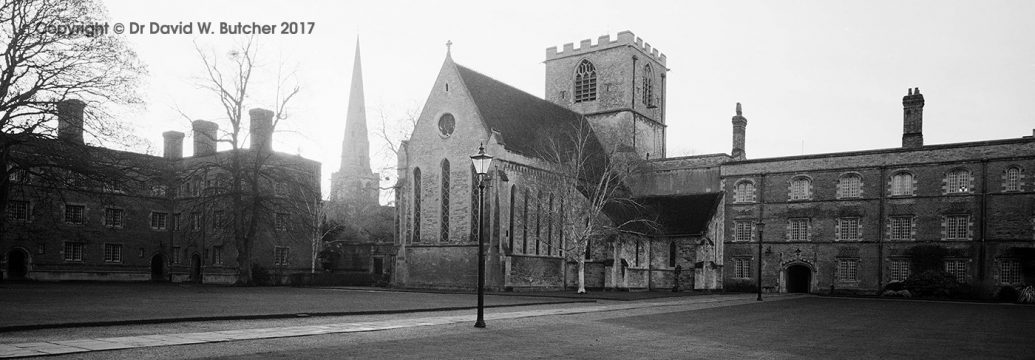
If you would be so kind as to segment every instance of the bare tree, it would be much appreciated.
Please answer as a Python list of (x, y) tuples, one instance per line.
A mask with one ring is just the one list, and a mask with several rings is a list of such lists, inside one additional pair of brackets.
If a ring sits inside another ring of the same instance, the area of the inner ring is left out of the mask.
[[(206, 184), (207, 195), (194, 201), (191, 206), (196, 208), (211, 209), (229, 204), (224, 216), (215, 216), (215, 221), (224, 222), (227, 235), (232, 238), (237, 254), (236, 258), (239, 269), (238, 283), (250, 283), (252, 279), (252, 251), (258, 234), (263, 226), (282, 226), (277, 214), (286, 213), (292, 209), (303, 210), (294, 214), (316, 217), (313, 192), (318, 193), (318, 185), (312, 175), (318, 173), (318, 169), (310, 169), (303, 163), (279, 157), (269, 149), (262, 146), (244, 151), (246, 138), (263, 135), (245, 132), (244, 108), (251, 105), (250, 89), (259, 66), (257, 45), (250, 39), (227, 53), (228, 64), (221, 63), (218, 56), (195, 46), (205, 70), (204, 78), (197, 84), (218, 98), (224, 114), (223, 122), (229, 124), (213, 141), (228, 145), (231, 149), (223, 156), (203, 157), (190, 166), (184, 178), (200, 177), (210, 179), (213, 173), (217, 178), (213, 186)], [(273, 133), (281, 121), (288, 119), (287, 109), (290, 102), (301, 90), (298, 85), (288, 86), (283, 73), (278, 72), (275, 93), (272, 100), (274, 109), (268, 135)], [(291, 223), (308, 229), (293, 229), (310, 231), (315, 226), (306, 221)], [(192, 119), (183, 112), (179, 111), (186, 119)], [(293, 188), (298, 194), (290, 194)]]
[(562, 246), (567, 260), (578, 263), (578, 293), (585, 293), (585, 261), (593, 255), (588, 252), (591, 243), (611, 242), (614, 253), (613, 280), (620, 265), (617, 252), (624, 236), (650, 236), (658, 231), (659, 225), (643, 205), (636, 201), (626, 183), (641, 169), (641, 161), (631, 152), (618, 147), (607, 149), (599, 142), (588, 123), (580, 121), (568, 131), (546, 139), (546, 159), (556, 165), (555, 171), (559, 185), (561, 226), (564, 238)]
[[(421, 107), (416, 104), (407, 108), (403, 114), (394, 118), (386, 113), (383, 108), (379, 108), (379, 116), (380, 124), (376, 131), (375, 135), (382, 143), (380, 154), (388, 165), (381, 168), (379, 172), (383, 180), (395, 183), (396, 171), (395, 165), (403, 142), (412, 134), (420, 115)], [(394, 204), (396, 187), (392, 186), (381, 186), (379, 190), (384, 190), (381, 194), (382, 199), (388, 199), (389, 204)]]
[[(4, 0), (0, 5), (0, 46), (4, 49), (0, 63), (0, 170), (5, 171), (0, 178), (0, 234), (4, 233), (3, 229), (12, 179), (58, 177), (66, 178), (69, 173), (99, 181), (115, 181), (123, 166), (133, 168), (117, 153), (100, 154), (80, 141), (54, 142), (56, 130), (53, 121), (58, 112), (58, 104), (71, 99), (79, 100), (88, 105), (79, 125), (95, 141), (126, 139), (123, 124), (113, 119), (110, 109), (123, 105), (140, 103), (137, 92), (140, 76), (146, 72), (134, 52), (128, 48), (121, 37), (102, 33), (103, 27), (77, 27), (59, 28), (55, 25), (68, 25), (104, 23), (106, 16), (104, 8), (93, 0)], [(110, 162), (112, 169), (95, 165)]]

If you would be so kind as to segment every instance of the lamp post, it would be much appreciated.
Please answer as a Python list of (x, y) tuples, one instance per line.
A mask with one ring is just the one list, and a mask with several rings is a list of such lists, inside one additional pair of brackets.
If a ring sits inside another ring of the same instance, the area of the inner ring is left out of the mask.
[(478, 154), (471, 156), (472, 162), (479, 179), (479, 184), (478, 223), (478, 292), (477, 319), (474, 326), (477, 328), (485, 328), (484, 315), (484, 280), (485, 276), (484, 263), (483, 207), (484, 201), (484, 178), (488, 170), (493, 157), (484, 153), (484, 145), (480, 144)]
[(763, 231), (766, 224), (762, 222), (758, 222), (756, 226), (758, 230), (758, 243), (757, 266), (757, 301), (762, 301), (762, 265)]

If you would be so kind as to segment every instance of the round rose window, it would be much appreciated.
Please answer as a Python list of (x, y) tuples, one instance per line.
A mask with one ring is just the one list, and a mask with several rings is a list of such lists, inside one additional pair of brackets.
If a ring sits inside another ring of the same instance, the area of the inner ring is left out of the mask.
[(438, 123), (438, 127), (440, 131), (443, 136), (448, 136), (452, 134), (455, 128), (455, 119), (453, 115), (446, 113), (440, 117)]

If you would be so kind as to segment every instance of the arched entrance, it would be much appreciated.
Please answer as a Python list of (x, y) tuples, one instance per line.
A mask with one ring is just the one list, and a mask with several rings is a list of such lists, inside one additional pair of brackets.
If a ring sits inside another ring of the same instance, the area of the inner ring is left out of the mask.
[(24, 280), (28, 272), (28, 253), (21, 249), (12, 249), (7, 255), (7, 278), (13, 280)]
[(201, 283), (201, 259), (199, 255), (195, 253), (191, 258), (191, 269), (190, 278), (192, 282)]
[(164, 273), (165, 273), (164, 268), (165, 262), (164, 258), (161, 254), (157, 254), (152, 257), (151, 262), (151, 281), (161, 281), (165, 280)]
[(786, 292), (791, 293), (809, 293), (811, 288), (812, 272), (810, 268), (801, 264), (797, 264), (787, 267), (786, 272)]

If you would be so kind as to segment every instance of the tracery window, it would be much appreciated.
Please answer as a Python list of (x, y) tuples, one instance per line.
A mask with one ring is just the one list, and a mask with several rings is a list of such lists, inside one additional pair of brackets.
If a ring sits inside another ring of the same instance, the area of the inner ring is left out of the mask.
[(854, 174), (850, 174), (839, 179), (837, 191), (837, 198), (856, 198), (861, 197), (862, 191), (862, 182), (860, 176)]
[(653, 84), (654, 74), (651, 66), (648, 64), (644, 66), (642, 100), (648, 107), (654, 106), (653, 99)]
[(421, 209), (421, 172), (419, 168), (415, 168), (413, 172), (413, 193), (414, 215), (413, 229), (412, 233), (413, 235), (412, 242), (420, 242)]
[(587, 60), (582, 60), (577, 67), (575, 76), (574, 89), (574, 102), (576, 103), (596, 100), (597, 90), (597, 76), (594, 65)]
[(970, 172), (964, 169), (957, 169), (959, 170), (954, 170), (948, 173), (946, 179), (946, 191), (949, 193), (966, 193), (970, 191)]
[(893, 175), (891, 185), (891, 196), (912, 196), (914, 192), (913, 182), (913, 174), (906, 172), (901, 172)]

